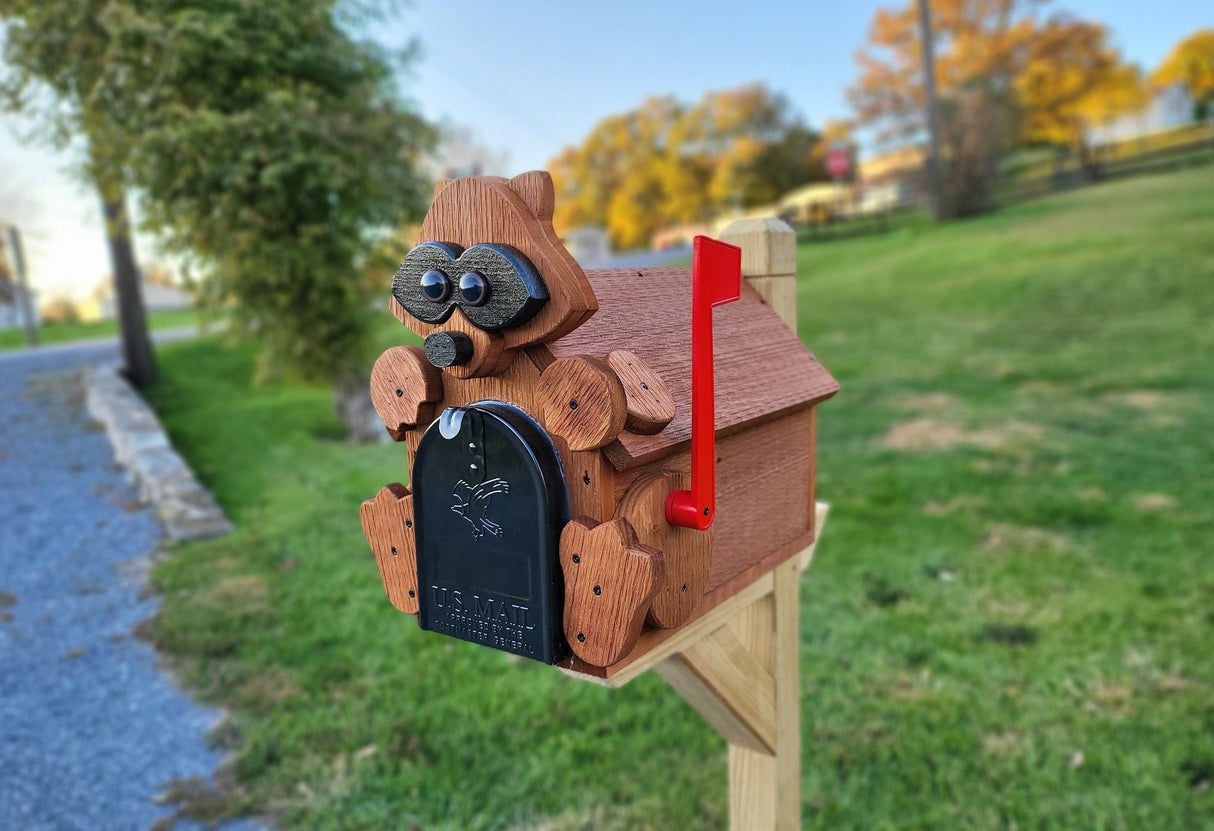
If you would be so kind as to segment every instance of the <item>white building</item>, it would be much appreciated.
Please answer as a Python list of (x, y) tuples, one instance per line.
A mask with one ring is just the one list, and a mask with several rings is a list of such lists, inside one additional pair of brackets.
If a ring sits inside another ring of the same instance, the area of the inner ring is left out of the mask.
[[(140, 283), (146, 313), (187, 309), (193, 305), (193, 297), (188, 291), (177, 287), (144, 281)], [(101, 303), (101, 313), (103, 318), (117, 318), (117, 298), (110, 286)]]
[(39, 318), (35, 295), (30, 291), (27, 304), (23, 301), (27, 299), (24, 295), (25, 290), (11, 282), (6, 278), (0, 275), (0, 329), (7, 329), (21, 327), (25, 325), (23, 310), (28, 307), (32, 313), (34, 326), (38, 326)]
[(607, 233), (603, 228), (596, 226), (582, 226), (571, 230), (565, 235), (563, 242), (570, 253), (580, 266), (584, 268), (594, 268), (599, 267), (611, 259), (612, 255), (610, 244)]
[(1089, 129), (1088, 134), (1090, 144), (1095, 145), (1109, 144), (1136, 138), (1152, 133), (1183, 126), (1193, 122), (1194, 102), (1185, 84), (1175, 83), (1152, 91), (1145, 107), (1138, 112), (1122, 116), (1103, 126)]

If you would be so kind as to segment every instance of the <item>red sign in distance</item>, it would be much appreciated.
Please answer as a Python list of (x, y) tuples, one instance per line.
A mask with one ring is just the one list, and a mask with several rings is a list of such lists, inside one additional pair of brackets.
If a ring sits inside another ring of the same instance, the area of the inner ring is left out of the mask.
[(850, 166), (850, 157), (847, 148), (842, 146), (836, 146), (831, 148), (828, 152), (826, 160), (826, 168), (828, 173), (835, 179), (843, 179), (848, 173)]

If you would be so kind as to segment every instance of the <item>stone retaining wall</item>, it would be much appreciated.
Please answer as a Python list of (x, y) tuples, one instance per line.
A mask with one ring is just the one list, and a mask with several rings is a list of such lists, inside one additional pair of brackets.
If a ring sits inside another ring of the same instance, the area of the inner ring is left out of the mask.
[(218, 536), (230, 532), (233, 528), (211, 494), (198, 483), (191, 469), (171, 445), (156, 415), (114, 366), (96, 366), (86, 370), (83, 377), (86, 407), (92, 417), (103, 424), (114, 449), (116, 461), (126, 469), (128, 478), (138, 490), (140, 498), (154, 505), (158, 516), (170, 539), (176, 541)]

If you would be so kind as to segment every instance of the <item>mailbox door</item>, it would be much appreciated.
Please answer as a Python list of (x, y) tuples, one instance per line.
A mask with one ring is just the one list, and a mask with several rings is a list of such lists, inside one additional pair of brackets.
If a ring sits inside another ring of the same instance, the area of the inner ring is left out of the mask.
[(425, 431), (414, 458), (413, 481), (420, 627), (549, 663), (557, 662), (570, 654), (562, 628), (563, 578), (558, 558), (560, 532), (569, 519), (567, 491), (557, 452), (544, 430), (521, 410), (496, 402), (480, 402), (461, 408), (449, 408)]

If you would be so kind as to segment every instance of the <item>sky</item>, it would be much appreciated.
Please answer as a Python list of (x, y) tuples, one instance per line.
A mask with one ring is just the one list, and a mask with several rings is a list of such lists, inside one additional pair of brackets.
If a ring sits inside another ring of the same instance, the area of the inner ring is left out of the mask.
[[(704, 92), (760, 81), (787, 97), (795, 110), (813, 126), (850, 115), (845, 90), (857, 75), (854, 53), (864, 42), (868, 25), (881, 0), (842, 2), (786, 2), (618, 0), (608, 3), (525, 0), (415, 0), (375, 27), (373, 36), (390, 48), (418, 38), (422, 55), (400, 79), (401, 92), (428, 118), (469, 127), (479, 142), (505, 158), (505, 175), (541, 168), (565, 146), (577, 144), (602, 117), (633, 108), (650, 95), (672, 94), (685, 101), (698, 100)], [(15, 117), (0, 117), (0, 222), (18, 221), (24, 232), (32, 282), (43, 300), (57, 296), (82, 297), (110, 272), (96, 198), (65, 174), (71, 159), (40, 148), (23, 147), (14, 136), (27, 126)], [(1150, 71), (1178, 40), (1201, 26), (1214, 26), (1213, 0), (1056, 0), (1049, 8), (1104, 22), (1125, 57)], [(144, 260), (154, 259), (151, 240), (138, 240)]]

